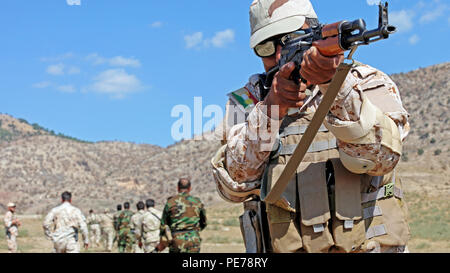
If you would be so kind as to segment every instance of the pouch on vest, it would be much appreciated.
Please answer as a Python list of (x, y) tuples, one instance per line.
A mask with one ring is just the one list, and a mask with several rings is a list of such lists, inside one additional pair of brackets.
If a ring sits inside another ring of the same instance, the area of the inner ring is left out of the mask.
[[(395, 170), (381, 178), (380, 187), (375, 191), (363, 194), (362, 198), (363, 208), (363, 212), (367, 211), (372, 215), (365, 216), (366, 236), (366, 242), (374, 241), (383, 246), (401, 246), (406, 245), (410, 235), (409, 228), (407, 222), (407, 207), (403, 200), (403, 194), (401, 186), (401, 180), (395, 174)], [(370, 184), (378, 184), (377, 177), (372, 177)]]
[(328, 227), (328, 221), (330, 218), (330, 213), (326, 180), (326, 162), (312, 163), (304, 163), (302, 162), (297, 170), (299, 199), (300, 203), (300, 222), (302, 238), (304, 247), (307, 252), (328, 252), (328, 249), (334, 244), (333, 239)]
[[(264, 178), (262, 182), (261, 189), (261, 198), (264, 199), (270, 191), (274, 185), (273, 183), (278, 180), (279, 177), (283, 171), (286, 165), (276, 164), (269, 164), (264, 174)], [(274, 203), (273, 205), (277, 206), (284, 209), (288, 211), (295, 212), (295, 205), (297, 193), (296, 192), (296, 178), (294, 175), (289, 182), (289, 183), (285, 190), (281, 196), (281, 199)]]
[(350, 172), (345, 168), (338, 158), (329, 160), (332, 162), (334, 171), (335, 185), (334, 191), (335, 211), (333, 214), (332, 225), (333, 235), (336, 247), (345, 252), (351, 252), (357, 250), (362, 245), (365, 240), (365, 227), (362, 215), (361, 194), (361, 176)]
[(267, 204), (267, 209), (272, 246), (274, 253), (292, 253), (297, 252), (301, 249), (303, 245), (301, 236), (299, 231), (295, 225), (294, 218), (294, 213), (281, 208), (275, 205)]

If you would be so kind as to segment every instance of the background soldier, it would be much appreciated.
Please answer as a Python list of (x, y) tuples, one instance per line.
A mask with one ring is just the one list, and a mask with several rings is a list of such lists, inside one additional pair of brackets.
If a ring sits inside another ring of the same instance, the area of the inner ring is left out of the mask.
[(104, 246), (106, 251), (111, 252), (112, 250), (114, 237), (115, 235), (114, 224), (113, 215), (110, 213), (108, 208), (106, 208), (103, 214), (99, 216), (102, 238), (104, 242)]
[(133, 253), (143, 253), (142, 245), (142, 229), (141, 231), (142, 220), (145, 213), (145, 204), (141, 201), (139, 201), (136, 206), (137, 208), (137, 212), (131, 217), (131, 221), (130, 225), (131, 227), (131, 231), (134, 236), (132, 249)]
[(99, 215), (95, 214), (93, 209), (90, 209), (89, 214), (87, 218), (87, 223), (89, 228), (90, 234), (90, 240), (93, 246), (94, 246), (94, 244), (98, 247), (100, 243), (101, 236), (100, 219)]
[(131, 229), (131, 218), (133, 214), (134, 213), (129, 210), (130, 206), (129, 202), (125, 202), (123, 206), (124, 209), (120, 214), (117, 221), (118, 227), (118, 243), (119, 251), (120, 253), (127, 252), (131, 252), (132, 250), (132, 246), (134, 242), (134, 234), (132, 234)]
[[(156, 248), (160, 252), (169, 244), (169, 253), (196, 253), (200, 252), (200, 248), (201, 240), (199, 232), (206, 227), (206, 213), (204, 207), (199, 198), (190, 195), (191, 187), (191, 182), (187, 179), (183, 178), (179, 180), (177, 188), (178, 194), (175, 196), (169, 198), (164, 208), (161, 220), (160, 237), (160, 242)], [(166, 224), (170, 228), (173, 240), (168, 242), (165, 228)]]
[(54, 253), (80, 253), (80, 247), (78, 241), (78, 230), (81, 230), (85, 249), (87, 249), (89, 245), (88, 230), (85, 217), (79, 209), (71, 205), (72, 199), (71, 193), (66, 191), (61, 196), (62, 204), (52, 209), (45, 218), (43, 224), (44, 232), (47, 237), (52, 240), (54, 247)]
[(154, 208), (155, 204), (153, 199), (149, 199), (145, 201), (147, 210), (143, 216), (142, 221), (141, 229), (142, 233), (142, 237), (143, 247), (145, 253), (149, 253), (154, 250), (157, 245), (158, 245), (162, 212)]
[(16, 238), (18, 235), (18, 228), (21, 224), (21, 223), (17, 218), (15, 213), (16, 205), (13, 203), (8, 203), (7, 205), (8, 209), (7, 213), (5, 215), (4, 220), (8, 250), (9, 253), (16, 253), (17, 251), (17, 245)]
[(118, 244), (118, 236), (119, 230), (118, 219), (121, 213), (122, 209), (122, 205), (120, 204), (117, 205), (117, 210), (114, 214), (113, 217), (113, 221), (115, 233), (115, 236), (114, 241), (117, 241)]
[[(401, 183), (394, 169), (400, 160), (402, 143), (409, 132), (408, 114), (402, 105), (399, 90), (393, 81), (384, 73), (367, 65), (356, 63), (351, 69), (325, 119), (306, 155), (281, 195), (275, 195), (277, 200), (266, 201), (271, 243), (274, 252), (404, 252), (409, 238), (409, 228), (407, 224), (407, 210), (403, 198)], [(240, 114), (246, 122), (238, 123), (233, 120), (226, 120), (226, 144), (218, 152), (212, 161), (214, 176), (220, 195), (230, 202), (243, 202), (254, 195), (259, 195), (258, 188), (263, 199), (269, 195), (309, 125), (343, 58), (343, 54), (332, 56), (321, 55), (319, 43), (314, 43), (312, 47), (304, 53), (299, 73), (305, 81), (296, 82), (290, 77), (296, 66), (293, 62), (287, 63), (274, 76), (271, 86), (266, 87), (264, 74), (253, 75), (243, 91), (249, 91), (257, 100), (252, 107), (245, 109), (247, 116), (240, 109), (231, 107), (241, 104), (230, 96), (226, 116), (234, 119), (234, 114)], [(320, 24), (309, 0), (254, 0), (250, 7), (251, 47), (261, 59), (267, 73), (278, 64), (282, 54), (283, 43), (301, 32), (306, 33)], [(278, 106), (277, 110), (270, 107)]]

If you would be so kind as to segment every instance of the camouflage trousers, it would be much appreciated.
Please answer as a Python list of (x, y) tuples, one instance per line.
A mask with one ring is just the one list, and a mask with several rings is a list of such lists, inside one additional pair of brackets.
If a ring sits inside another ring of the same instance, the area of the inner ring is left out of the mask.
[(101, 229), (99, 224), (93, 224), (91, 225), (90, 226), (90, 241), (92, 244), (93, 247), (95, 243), (96, 246), (98, 246), (100, 245), (101, 233)]
[(156, 242), (152, 242), (144, 243), (143, 246), (144, 253), (149, 253), (153, 251), (154, 251), (155, 247), (159, 244), (159, 241), (154, 241)]
[(105, 250), (111, 252), (113, 247), (113, 244), (115, 233), (114, 229), (110, 228), (106, 228), (102, 230), (102, 237), (104, 245)]
[(194, 230), (195, 231), (190, 231), (179, 233), (177, 233), (173, 234), (173, 239), (170, 245), (169, 250), (170, 248), (169, 253), (199, 253), (200, 251), (201, 238), (198, 232)]
[(69, 237), (71, 238), (68, 238), (57, 241), (54, 242), (54, 253), (79, 253), (80, 251), (80, 246), (78, 242), (76, 241), (74, 237)]
[(123, 252), (131, 253), (133, 250), (133, 246), (135, 242), (135, 238), (130, 229), (121, 229), (123, 230), (119, 230), (118, 247), (120, 253), (125, 253)]
[(144, 253), (144, 249), (140, 247), (139, 247), (138, 243), (134, 243), (132, 246), (132, 253)]
[(7, 245), (9, 254), (10, 253), (16, 253), (17, 251), (17, 247), (16, 236), (15, 234), (11, 234), (6, 238), (7, 240)]

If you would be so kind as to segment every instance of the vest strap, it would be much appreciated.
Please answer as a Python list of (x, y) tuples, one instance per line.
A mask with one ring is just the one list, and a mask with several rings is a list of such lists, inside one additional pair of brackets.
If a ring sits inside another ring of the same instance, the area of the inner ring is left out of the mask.
[[(304, 125), (285, 127), (282, 133), (280, 133), (280, 137), (284, 137), (292, 135), (301, 135), (305, 133), (308, 126), (309, 125), (304, 124)], [(319, 132), (328, 132), (328, 129), (323, 125), (319, 128)]]
[(324, 231), (325, 229), (324, 230), (324, 225), (322, 224), (315, 224), (317, 225), (313, 225), (314, 234), (315, 233), (320, 233)]
[(382, 211), (380, 207), (378, 206), (372, 206), (374, 207), (370, 207), (363, 209), (363, 219), (365, 220), (369, 218), (371, 218), (382, 215)]
[[(319, 141), (311, 143), (310, 147), (308, 148), (307, 153), (317, 152), (334, 149), (337, 148), (336, 139), (337, 138), (333, 138), (327, 141)], [(286, 145), (282, 145), (281, 143), (280, 151), (279, 155), (292, 155), (297, 147), (298, 144)]]
[[(395, 170), (392, 176), (391, 182), (385, 185), (376, 191), (375, 192), (367, 193), (363, 193), (361, 199), (362, 197), (362, 203), (372, 202), (373, 201), (394, 196), (400, 199), (404, 198), (403, 197), (403, 191), (399, 188), (395, 187), (395, 181), (396, 177), (395, 172)], [(373, 177), (371, 183), (371, 185), (375, 187), (379, 185), (382, 181), (383, 180), (383, 176), (378, 176), (380, 177)]]
[(384, 225), (376, 225), (378, 226), (374, 226), (367, 229), (366, 234), (366, 239), (372, 239), (370, 238), (381, 236), (387, 234), (386, 229)]
[(327, 91), (317, 109), (307, 129), (301, 139), (300, 142), (292, 156), (287, 163), (281, 174), (268, 194), (263, 201), (272, 204), (278, 200), (286, 188), (291, 178), (295, 173), (307, 152), (307, 150), (314, 139), (324, 120), (330, 109), (350, 70), (355, 62), (349, 63), (342, 62), (339, 66), (335, 75)]

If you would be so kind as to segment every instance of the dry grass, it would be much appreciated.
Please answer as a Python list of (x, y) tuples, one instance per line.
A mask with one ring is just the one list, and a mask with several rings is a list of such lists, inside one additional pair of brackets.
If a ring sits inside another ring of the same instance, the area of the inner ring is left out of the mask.
[[(439, 252), (450, 253), (450, 205), (447, 196), (429, 196), (416, 192), (406, 193), (406, 199), (409, 207), (411, 236), (409, 247), (411, 252), (416, 253)], [(202, 243), (201, 252), (206, 253), (245, 253), (245, 249), (240, 230), (238, 218), (243, 211), (241, 203), (236, 205), (223, 203), (219, 203), (215, 205), (207, 208), (208, 224), (207, 228), (201, 233)], [(29, 253), (52, 252), (52, 243), (45, 239), (42, 230), (42, 218), (34, 219), (30, 218), (26, 218), (20, 217), (23, 224), (20, 229), (20, 233), (18, 239), (19, 250), (23, 253)], [(4, 233), (0, 233), (0, 252), (6, 252), (6, 242)], [(82, 252), (103, 252), (103, 247), (92, 247), (88, 250)], [(117, 252), (117, 248), (113, 248), (113, 252)]]

